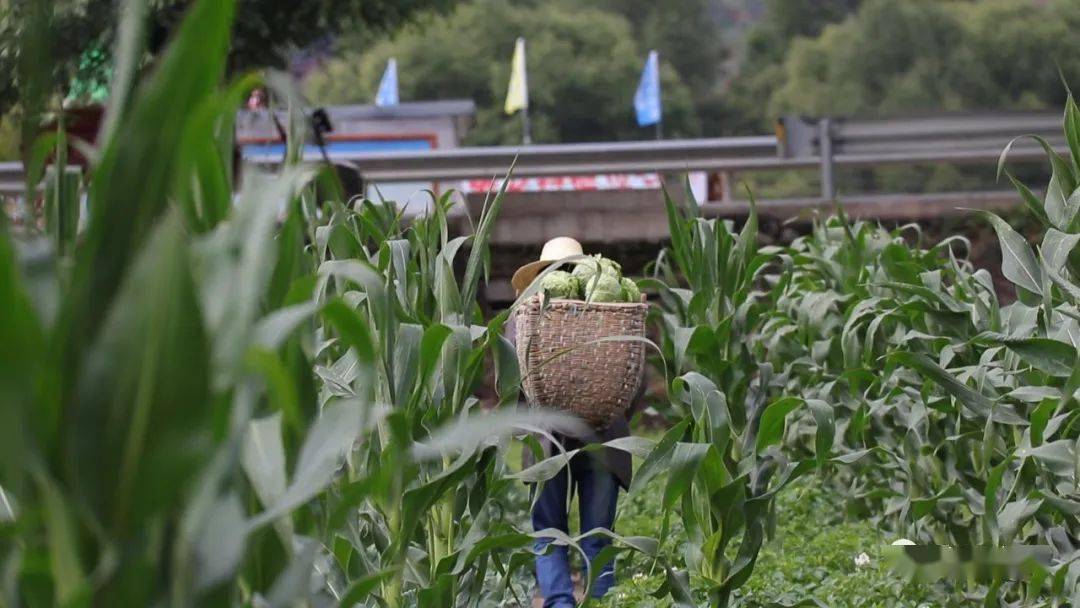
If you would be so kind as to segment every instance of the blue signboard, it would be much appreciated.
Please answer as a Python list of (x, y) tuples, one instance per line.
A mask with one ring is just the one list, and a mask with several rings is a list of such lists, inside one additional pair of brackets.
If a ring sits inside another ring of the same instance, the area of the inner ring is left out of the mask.
[[(332, 159), (337, 155), (351, 155), (361, 153), (372, 153), (402, 151), (415, 151), (430, 150), (432, 145), (430, 140), (423, 138), (416, 139), (358, 139), (354, 140), (342, 139), (325, 142), (328, 156)], [(270, 142), (268, 143), (254, 143), (242, 144), (242, 154), (245, 159), (255, 159), (264, 160), (268, 158), (281, 157), (285, 154), (285, 143)], [(304, 147), (304, 158), (309, 159), (316, 159), (322, 157), (317, 145), (307, 143)]]

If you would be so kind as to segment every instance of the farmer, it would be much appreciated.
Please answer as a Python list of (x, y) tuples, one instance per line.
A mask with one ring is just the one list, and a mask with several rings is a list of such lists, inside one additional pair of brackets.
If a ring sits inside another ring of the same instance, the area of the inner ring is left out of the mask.
[[(619, 486), (627, 490), (631, 479), (632, 466), (631, 455), (621, 450), (606, 448), (598, 452), (579, 453), (558, 474), (541, 485), (532, 513), (532, 524), (535, 531), (553, 528), (569, 534), (568, 501), (576, 490), (579, 500), (580, 530), (584, 532), (599, 528), (613, 530)], [(541, 538), (536, 541), (536, 576), (539, 595), (544, 599), (543, 608), (572, 608), (576, 605), (569, 561), (569, 549), (565, 546), (548, 547), (553, 538)], [(544, 244), (539, 260), (518, 268), (512, 278), (512, 286), (518, 294), (525, 290), (546, 267), (559, 260), (584, 254), (581, 244), (570, 237), (557, 237)], [(629, 435), (629, 421), (632, 411), (627, 411), (625, 415), (616, 418), (605, 428), (591, 431), (587, 436), (554, 435), (562, 450), (571, 451), (589, 443), (602, 443)], [(614, 585), (614, 561), (609, 561), (602, 569), (592, 586), (592, 596), (598, 598), (602, 596)], [(590, 563), (611, 540), (606, 536), (594, 535), (582, 540), (580, 544)], [(537, 436), (547, 458), (558, 450), (547, 437)], [(515, 314), (511, 314), (507, 324), (507, 336), (516, 343)], [(527, 467), (534, 463), (532, 451), (526, 448), (523, 454), (523, 466)]]

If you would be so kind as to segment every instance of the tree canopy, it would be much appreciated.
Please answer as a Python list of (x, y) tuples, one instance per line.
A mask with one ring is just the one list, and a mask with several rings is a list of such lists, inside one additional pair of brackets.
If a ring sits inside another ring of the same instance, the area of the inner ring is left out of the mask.
[[(451, 5), (454, 0), (306, 0), (299, 2), (288, 0), (238, 0), (228, 67), (234, 71), (264, 67), (284, 67), (289, 52), (343, 32), (367, 31), (376, 32), (399, 27), (417, 11), (423, 9), (443, 9)], [(21, 41), (27, 22), (26, 15), (31, 6), (39, 6), (48, 11), (49, 33), (45, 36), (46, 52), (52, 66), (51, 92), (62, 97), (66, 95), (71, 82), (98, 76), (79, 72), (87, 68), (86, 53), (97, 51), (108, 53), (112, 48), (118, 22), (119, 0), (59, 0), (48, 2), (17, 0), (0, 3), (0, 73), (8, 76), (0, 85), (0, 114), (18, 100), (20, 93), (16, 67), (23, 48)], [(149, 53), (151, 57), (161, 50), (190, 4), (190, 0), (147, 0), (150, 4), (147, 35)], [(91, 70), (98, 70), (101, 64), (88, 65)]]
[[(744, 128), (765, 128), (778, 116), (789, 112), (817, 115), (891, 115), (938, 111), (1054, 107), (1062, 105), (1065, 95), (1061, 74), (1070, 82), (1080, 82), (1080, 15), (1074, 0), (946, 2), (926, 0), (835, 0), (834, 23), (820, 22), (809, 25), (785, 11), (772, 12), (750, 38), (751, 52), (742, 74), (732, 85), (732, 101), (740, 105)], [(769, 41), (786, 40), (779, 55)], [(774, 7), (788, 4), (775, 0)]]
[[(561, 3), (512, 4), (498, 0), (474, 0), (460, 4), (451, 14), (428, 16), (394, 36), (367, 47), (356, 45), (310, 78), (307, 88), (310, 98), (321, 103), (369, 103), (389, 57), (397, 57), (401, 99), (441, 99), (459, 97), (474, 99), (478, 107), (477, 122), (469, 137), (470, 144), (520, 143), (521, 129), (518, 117), (502, 113), (514, 41), (519, 35), (527, 38), (528, 77), (534, 141), (541, 142), (562, 142), (608, 139), (638, 139), (652, 137), (652, 131), (638, 128), (633, 118), (632, 99), (648, 48), (640, 44), (632, 23), (620, 14), (595, 8), (569, 9)], [(661, 49), (665, 131), (677, 136), (692, 136), (700, 133), (691, 91)]]
[[(541, 142), (650, 138), (652, 132), (635, 126), (631, 101), (647, 51), (660, 51), (666, 135), (711, 136), (768, 132), (777, 115), (792, 112), (812, 114), (890, 114), (948, 110), (1054, 107), (1064, 98), (1058, 67), (1070, 83), (1080, 82), (1080, 16), (1075, 0), (740, 0), (314, 0), (298, 3), (281, 0), (237, 0), (236, 34), (228, 62), (233, 71), (286, 64), (290, 53), (334, 42), (338, 53), (305, 84), (314, 103), (369, 103), (388, 57), (397, 57), (402, 99), (472, 98), (479, 112), (469, 143), (511, 143), (521, 141), (519, 120), (501, 113), (514, 38), (527, 37), (533, 136)], [(20, 59), (21, 7), (47, 5), (53, 26), (41, 49), (53, 57), (52, 95), (69, 95), (74, 77), (109, 67), (107, 61), (87, 61), (112, 47), (117, 0), (60, 0), (50, 3), (0, 2), (0, 72), (11, 75), (0, 83), (0, 116), (21, 95), (15, 66)], [(150, 56), (167, 40), (189, 0), (152, 0)], [(92, 79), (80, 90), (101, 90)], [(753, 23), (745, 37), (731, 34)]]

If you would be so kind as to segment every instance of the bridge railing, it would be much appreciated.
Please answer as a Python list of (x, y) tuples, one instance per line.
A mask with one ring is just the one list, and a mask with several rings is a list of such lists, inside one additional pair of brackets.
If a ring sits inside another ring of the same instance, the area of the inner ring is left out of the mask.
[[(517, 177), (649, 172), (674, 173), (689, 171), (737, 172), (820, 167), (823, 199), (835, 197), (835, 167), (936, 163), (993, 163), (1011, 138), (1027, 134), (1042, 136), (1055, 148), (1064, 152), (1060, 112), (1024, 112), (1018, 113), (964, 114), (881, 120), (786, 117), (777, 122), (776, 135), (700, 139), (459, 148), (421, 151), (369, 153), (333, 153), (331, 161), (354, 168), (363, 180), (371, 182), (431, 182), (489, 178), (505, 174), (512, 163)], [(19, 194), (22, 190), (22, 166), (18, 163), (0, 163), (0, 194)], [(1010, 160), (1040, 160), (1044, 153), (1040, 145), (1031, 139), (1022, 139), (1011, 149)], [(249, 161), (270, 166), (281, 162), (280, 156), (250, 156)]]
[(1012, 160), (1029, 160), (1042, 158), (1044, 151), (1038, 141), (1025, 135), (1038, 136), (1058, 150), (1065, 150), (1061, 113), (1043, 112), (1004, 112), (973, 114), (950, 114), (920, 117), (863, 120), (831, 117), (817, 118), (786, 116), (776, 123), (780, 157), (792, 160), (815, 161), (820, 166), (822, 197), (831, 200), (836, 194), (834, 174), (836, 166), (870, 166), (891, 164), (940, 163), (980, 163), (996, 161), (1007, 144), (1019, 137), (1008, 154)]
[[(504, 174), (513, 162), (516, 177), (535, 177), (584, 174), (700, 171), (723, 172), (769, 171), (817, 167), (821, 170), (822, 198), (830, 199), (836, 196), (834, 173), (837, 167), (867, 167), (901, 164), (979, 164), (996, 162), (1003, 148), (1017, 136), (1036, 135), (1060, 152), (1066, 151), (1059, 112), (1002, 112), (983, 114), (956, 114), (909, 118), (867, 119), (786, 117), (778, 121), (775, 136), (518, 146), (474, 147), (425, 151), (334, 154), (333, 161), (354, 167), (364, 180), (376, 182), (447, 181), (461, 179), (483, 179)], [(1043, 159), (1044, 149), (1032, 138), (1022, 138), (1013, 145), (1008, 158), (1018, 161)], [(277, 157), (254, 157), (254, 161), (271, 165), (281, 161)]]
[(15, 162), (0, 162), (0, 195), (19, 195), (24, 191), (25, 185), (25, 180), (22, 162)]
[[(777, 140), (775, 136), (728, 137), (727, 138), (533, 145), (524, 146), (468, 147), (424, 151), (337, 153), (331, 156), (334, 162), (355, 166), (365, 179), (376, 182), (415, 181), (439, 181), (463, 179), (481, 179), (504, 174), (513, 163), (515, 176), (527, 177), (619, 173), (697, 171), (739, 166), (776, 165), (783, 162), (777, 155)], [(281, 159), (275, 156), (248, 156), (249, 161), (264, 164), (277, 164)]]

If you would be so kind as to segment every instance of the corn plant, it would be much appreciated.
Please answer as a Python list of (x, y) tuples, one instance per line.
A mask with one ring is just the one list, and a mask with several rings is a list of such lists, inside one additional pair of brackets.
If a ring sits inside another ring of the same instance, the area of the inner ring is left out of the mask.
[[(1033, 318), (1017, 306), (999, 307), (987, 274), (958, 258), (946, 243), (926, 250), (910, 248), (898, 232), (890, 234), (877, 227), (832, 220), (792, 247), (790, 277), (777, 293), (777, 307), (767, 324), (774, 355), (801, 367), (790, 379), (786, 390), (837, 404), (837, 446), (845, 451), (871, 448), (873, 455), (836, 474), (837, 487), (848, 494), (856, 511), (882, 519), (902, 536), (940, 544), (971, 546), (1036, 540), (1023, 525), (1038, 513), (1025, 511), (1027, 475), (1057, 456), (1045, 448), (1029, 450), (1053, 436), (1036, 437), (1037, 443), (1024, 445), (1030, 409), (1054, 392), (1041, 386), (1054, 381), (1036, 374), (1000, 340), (1033, 330)], [(862, 261), (851, 269), (860, 278), (845, 289), (839, 272), (822, 272), (826, 266), (839, 271), (837, 260), (853, 250), (862, 250)], [(811, 419), (788, 427), (787, 444), (796, 451), (807, 450), (813, 437)], [(1007, 339), (1015, 348), (1024, 349), (1035, 343)], [(1012, 490), (999, 493), (995, 487), (1003, 478)], [(1035, 429), (1068, 432), (1058, 424)], [(869, 250), (862, 246), (869, 241), (880, 243)]]
[[(834, 218), (816, 225), (812, 235), (796, 241), (780, 255), (785, 265), (770, 277), (772, 307), (760, 338), (770, 361), (788, 366), (784, 391), (833, 403), (837, 414), (835, 447), (846, 453), (869, 448), (872, 455), (836, 472), (837, 487), (852, 499), (852, 508), (885, 521), (901, 536), (944, 545), (1002, 547), (1017, 543), (1047, 547), (1052, 556), (1020, 581), (1005, 581), (1001, 576), (975, 577), (962, 584), (966, 595), (992, 605), (1012, 602), (1045, 603), (1075, 602), (1078, 576), (1074, 548), (1077, 532), (1076, 416), (1072, 405), (1077, 384), (1075, 275), (1073, 221), (1067, 201), (1076, 193), (1077, 155), (1066, 161), (1046, 146), (1054, 173), (1043, 202), (1010, 176), (1025, 203), (1047, 228), (1038, 253), (1002, 219), (982, 211), (998, 234), (1003, 254), (1002, 272), (1017, 288), (1018, 301), (1001, 307), (988, 274), (963, 259), (964, 240), (956, 236), (928, 249), (910, 246), (902, 229), (890, 233), (877, 226)], [(788, 427), (785, 444), (796, 453), (809, 453), (816, 442), (815, 420), (806, 415)], [(1065, 129), (1070, 151), (1080, 150), (1079, 114), (1071, 98), (1066, 107)]]
[[(874, 512), (902, 516), (911, 508), (910, 501), (925, 494), (924, 480), (910, 480), (918, 490), (902, 493), (895, 487), (911, 473), (909, 463), (923, 463), (916, 471), (934, 471), (930, 476), (940, 480), (944, 469), (927, 447), (946, 447), (965, 440), (945, 440), (961, 421), (948, 422), (941, 410), (924, 407), (918, 394), (903, 388), (904, 375), (882, 358), (894, 352), (911, 352), (923, 346), (940, 362), (960, 363), (968, 357), (967, 341), (997, 325), (1000, 316), (987, 271), (973, 271), (950, 247), (965, 244), (957, 237), (926, 250), (910, 247), (904, 237), (910, 226), (891, 232), (866, 222), (848, 223), (842, 218), (834, 218), (816, 225), (811, 235), (796, 240), (781, 256), (785, 266), (771, 295), (775, 304), (761, 334), (773, 362), (788, 365), (787, 391), (832, 403), (837, 411), (838, 444), (851, 449), (875, 448), (873, 470), (879, 470), (888, 490), (878, 486), (852, 488), (852, 497), (874, 496)], [(791, 425), (787, 443), (791, 446), (811, 446), (813, 423)], [(956, 465), (977, 470), (978, 466), (966, 457)], [(958, 453), (970, 454), (969, 445), (958, 445)]]
[[(774, 498), (787, 484), (831, 459), (833, 408), (821, 400), (808, 401), (798, 397), (777, 397), (776, 386), (784, 384), (771, 363), (762, 362), (754, 341), (764, 318), (764, 273), (772, 259), (770, 250), (758, 250), (757, 219), (754, 209), (738, 234), (730, 222), (703, 218), (695, 202), (678, 205), (665, 196), (672, 243), (657, 262), (657, 278), (646, 282), (660, 293), (663, 346), (673, 380), (669, 389), (677, 419), (646, 459), (636, 477), (632, 491), (639, 491), (662, 471), (668, 473), (664, 489), (665, 531), (671, 514), (678, 512), (687, 536), (683, 558), (693, 581), (707, 592), (709, 606), (728, 606), (738, 588), (749, 579), (762, 544), (775, 525)], [(803, 407), (812, 410), (819, 426), (815, 457), (795, 461), (777, 448), (789, 413)], [(694, 600), (684, 589), (675, 596), (687, 605)], [(669, 576), (669, 589), (679, 589)]]
[[(74, 235), (68, 214), (76, 185), (65, 181), (61, 154), (49, 170), (47, 235), (0, 233), (0, 297), (9, 320), (3, 326), (0, 499), (0, 587), (4, 605), (391, 606), (499, 605), (514, 595), (513, 577), (532, 562), (530, 547), (539, 533), (580, 550), (577, 537), (518, 529), (516, 483), (548, 480), (571, 454), (560, 454), (516, 475), (505, 464), (510, 435), (518, 431), (579, 430), (565, 415), (515, 411), (519, 373), (513, 351), (501, 331), (507, 312), (483, 323), (476, 297), (488, 266), (488, 242), (503, 194), (494, 195), (468, 236), (450, 236), (450, 195), (440, 197), (427, 217), (405, 219), (393, 204), (341, 200), (330, 173), (298, 164), (301, 140), (289, 138), (290, 162), (276, 173), (245, 166), (237, 195), (232, 194), (232, 124), (236, 110), (260, 77), (247, 74), (220, 88), (234, 2), (195, 2), (170, 48), (145, 81), (134, 79), (141, 17), (138, 1), (127, 4), (118, 56), (119, 75), (87, 190), (90, 214), (85, 233)], [(474, 392), (487, 365), (495, 367), (500, 411), (483, 413)], [(604, 559), (627, 547), (655, 555), (656, 541), (613, 536), (620, 543)], [(62, 134), (36, 147), (64, 150)], [(628, 440), (623, 447), (643, 454), (647, 443)]]
[[(236, 290), (232, 295), (197, 280), (201, 242), (190, 238), (179, 210), (187, 201), (176, 184), (186, 182), (191, 167), (183, 162), (185, 133), (197, 127), (198, 109), (218, 99), (231, 3), (199, 3), (154, 74), (131, 91), (127, 108), (112, 106), (126, 130), (103, 143), (88, 192), (91, 215), (81, 242), (63, 257), (28, 265), (5, 230), (3, 237), (4, 309), (12, 312), (4, 327), (5, 356), (3, 489), (15, 506), (3, 538), (5, 603), (9, 605), (130, 605), (215, 603), (225, 592), (219, 585), (241, 556), (244, 522), (237, 520), (239, 493), (235, 453), (245, 416), (244, 408), (267, 393), (260, 377), (245, 366), (242, 353), (255, 342), (256, 327), (275, 307), (264, 302), (265, 279), (273, 264), (273, 218), (260, 203), (284, 199), (301, 187), (307, 175), (294, 173), (267, 184), (253, 181), (240, 198), (237, 224), (221, 229), (219, 241), (230, 249), (230, 258), (213, 260), (222, 283)], [(19, 236), (20, 251), (39, 241)]]
[[(666, 280), (653, 282), (662, 300), (661, 322), (666, 360), (674, 363), (671, 395), (683, 420), (669, 431), (641, 471), (638, 482), (647, 483), (655, 465), (671, 466), (664, 506), (673, 511), (678, 500), (689, 541), (685, 561), (709, 589), (713, 603), (724, 603), (750, 567), (768, 521), (767, 494), (759, 483), (735, 494), (731, 478), (770, 466), (793, 478), (817, 465), (849, 499), (853, 512), (876, 517), (905, 537), (953, 546), (1039, 544), (1053, 549), (1051, 558), (1019, 581), (1007, 581), (998, 575), (967, 580), (964, 593), (987, 603), (1074, 601), (1080, 572), (1075, 565), (1076, 512), (1076, 416), (1071, 405), (1078, 382), (1077, 361), (1076, 215), (1073, 204), (1080, 174), (1080, 113), (1070, 98), (1064, 126), (1073, 157), (1067, 162), (1046, 145), (1054, 173), (1044, 201), (1010, 176), (1025, 203), (1047, 227), (1037, 253), (1003, 220), (984, 212), (1002, 241), (1004, 276), (1017, 285), (1018, 301), (1005, 307), (998, 302), (989, 273), (965, 260), (966, 240), (955, 236), (926, 249), (909, 244), (922, 238), (916, 225), (890, 232), (868, 222), (849, 222), (843, 215), (815, 223), (813, 232), (764, 258), (752, 246), (753, 215), (738, 235), (726, 224), (701, 218), (693, 207), (668, 204), (673, 242), (657, 267)], [(741, 549), (730, 570), (725, 557), (724, 514), (737, 510)], [(757, 444), (762, 444), (760, 428), (770, 429), (763, 444), (783, 446), (762, 452), (746, 450), (758, 414)], [(701, 471), (717, 471), (712, 486)], [(755, 491), (765, 496), (756, 506)]]
[[(447, 198), (403, 237), (399, 216), (372, 203), (315, 205), (317, 170), (293, 165), (273, 175), (248, 168), (233, 203), (230, 128), (236, 109), (257, 78), (247, 75), (220, 89), (233, 2), (197, 2), (153, 73), (130, 90), (116, 90), (107, 115), (112, 128), (97, 155), (88, 189), (90, 215), (86, 232), (75, 239), (59, 202), (69, 200), (68, 183), (53, 177), (46, 189), (58, 220), (47, 223), (54, 238), (0, 234), (4, 341), (2, 519), (3, 599), (5, 605), (292, 605), (295, 601), (391, 605), (448, 605), (497, 595), (485, 572), (513, 560), (492, 557), (527, 544), (532, 537), (507, 526), (495, 503), (512, 483), (505, 470), (506, 435), (514, 428), (562, 419), (511, 413), (478, 421), (472, 391), (487, 356), (494, 354), (505, 402), (515, 402), (516, 366), (496, 324), (476, 326), (476, 296), (499, 196), (469, 238), (447, 238)], [(456, 254), (470, 247), (464, 281), (453, 272)], [(138, 31), (138, 12), (131, 9), (123, 31)]]

